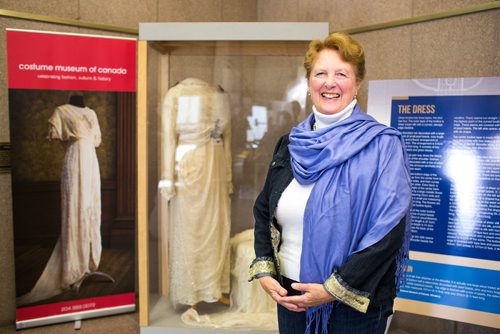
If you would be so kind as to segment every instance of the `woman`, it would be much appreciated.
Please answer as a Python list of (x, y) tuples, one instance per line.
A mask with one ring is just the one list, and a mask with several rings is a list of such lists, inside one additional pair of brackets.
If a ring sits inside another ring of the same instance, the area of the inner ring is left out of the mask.
[(312, 331), (326, 333), (384, 333), (403, 270), (403, 262), (408, 253), (409, 231), (409, 213), (411, 205), (411, 184), (404, 144), (400, 133), (395, 129), (382, 125), (361, 111), (355, 99), (366, 71), (363, 47), (348, 35), (334, 32), (323, 41), (317, 40), (311, 42), (304, 61), (308, 83), (308, 90), (313, 106), (313, 112), (277, 143), (264, 187), (254, 205), (256, 258), (250, 268), (250, 279), (258, 278), (265, 291), (278, 303), (278, 320), (280, 333), (303, 333)]

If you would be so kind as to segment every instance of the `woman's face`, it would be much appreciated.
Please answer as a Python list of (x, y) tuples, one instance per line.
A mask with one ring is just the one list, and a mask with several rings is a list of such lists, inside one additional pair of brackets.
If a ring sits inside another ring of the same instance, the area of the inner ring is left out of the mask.
[(334, 114), (343, 110), (353, 100), (359, 89), (360, 84), (356, 77), (354, 67), (350, 64), (342, 60), (338, 51), (330, 49), (323, 49), (318, 54), (314, 62), (308, 82), (309, 90), (312, 102), (319, 113), (326, 114)]

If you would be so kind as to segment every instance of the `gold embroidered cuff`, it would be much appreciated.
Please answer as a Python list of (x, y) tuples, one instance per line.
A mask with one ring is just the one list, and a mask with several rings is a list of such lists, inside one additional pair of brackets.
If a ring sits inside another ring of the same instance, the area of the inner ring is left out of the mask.
[(325, 289), (334, 297), (345, 304), (350, 306), (355, 309), (363, 313), (366, 313), (370, 300), (367, 293), (353, 289), (348, 289), (341, 284), (341, 278), (337, 279), (336, 275), (332, 274), (324, 283)]
[[(271, 233), (271, 237), (273, 249), (277, 252), (281, 239), (281, 234), (274, 224), (271, 224), (270, 229)], [(273, 219), (274, 221), (274, 216)]]
[(267, 274), (271, 276), (277, 276), (277, 274), (275, 266), (273, 261), (269, 260), (258, 260), (253, 263), (250, 267), (249, 272), (249, 281), (251, 281), (255, 278), (257, 278), (260, 276), (265, 276), (262, 274)]

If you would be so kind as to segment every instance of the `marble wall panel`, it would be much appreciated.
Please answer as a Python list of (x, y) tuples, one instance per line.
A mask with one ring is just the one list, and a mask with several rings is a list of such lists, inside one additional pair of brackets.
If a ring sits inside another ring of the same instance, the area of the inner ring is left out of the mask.
[[(395, 1), (384, 1), (342, 0), (333, 2), (326, 0), (327, 4), (322, 9), (331, 15), (325, 19), (330, 23), (330, 30), (334, 31), (370, 25), (397, 20), (411, 17), (411, 0)], [(302, 0), (310, 2), (312, 6), (314, 1), (310, 0)]]
[(152, 0), (145, 0), (141, 1), (131, 0), (126, 1), (118, 0), (109, 0), (104, 2), (100, 0), (88, 0), (84, 1), (80, 1), (80, 19), (84, 21), (108, 24), (123, 27), (138, 29), (138, 22), (155, 22), (157, 18), (158, 8), (158, 1)]
[(69, 0), (65, 1), (57, 0), (45, 0), (47, 1), (31, 0), (16, 1), (8, 0), (0, 0), (0, 9), (16, 11), (41, 15), (56, 17), (62, 17), (70, 19), (79, 19), (80, 11), (79, 13), (80, 4), (80, 0)]
[(160, 22), (218, 22), (222, 20), (222, 8), (223, 0), (185, 0), (181, 1), (175, 0), (165, 0), (159, 2), (157, 21)]
[(379, 23), (411, 17), (412, 9), (412, 0), (396, 1), (373, 1), (369, 2), (361, 0), (340, 0), (336, 1), (326, 0), (259, 0), (257, 9), (259, 21), (287, 21), (310, 22), (329, 22), (331, 31), (339, 30)]
[(427, 0), (412, 0), (413, 8), (413, 16), (427, 15), (461, 8), (465, 8), (473, 6), (484, 3), (488, 3), (492, 1), (486, 0), (443, 0), (439, 1)]
[(9, 174), (0, 174), (0, 243), (3, 247), (0, 247), (0, 272), (0, 326), (10, 324), (15, 318), (15, 284), (14, 263), (13, 230), (12, 217), (11, 178)]
[(355, 26), (363, 26), (398, 20), (411, 17), (411, 0), (399, 1), (391, 1), (387, 2), (381, 1), (373, 1), (368, 4), (366, 1), (358, 0), (356, 3), (355, 7), (351, 7), (351, 16), (349, 22), (344, 23), (344, 27)]
[(470, 77), (493, 76), (495, 72), (495, 59), (499, 47), (495, 42), (495, 35), (498, 28), (499, 11), (474, 14), (419, 24), (411, 27), (412, 45), (411, 78), (463, 77)]
[(239, 0), (222, 0), (222, 8), (221, 21), (226, 22), (248, 22), (257, 21), (257, 1)]
[(379, 31), (357, 34), (353, 36), (356, 39), (363, 45), (366, 55), (366, 75), (359, 94), (358, 95), (358, 100), (363, 109), (367, 112), (367, 107), (368, 85), (370, 80), (406, 79), (410, 78), (411, 47), (411, 30), (408, 26), (398, 29), (387, 29)]
[(292, 22), (303, 21), (303, 16), (299, 9), (299, 5), (301, 0), (258, 0), (257, 13), (257, 17), (258, 21), (265, 22)]

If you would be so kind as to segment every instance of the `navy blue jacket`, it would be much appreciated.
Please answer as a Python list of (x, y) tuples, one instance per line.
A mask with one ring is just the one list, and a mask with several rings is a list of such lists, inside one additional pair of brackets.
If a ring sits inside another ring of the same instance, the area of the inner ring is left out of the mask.
[[(405, 224), (404, 219), (380, 241), (360, 252), (354, 254), (340, 267), (335, 270), (324, 285), (326, 290), (332, 294), (336, 299), (365, 313), (367, 308), (359, 308), (355, 300), (359, 298), (367, 301), (367, 307), (374, 307), (388, 303), (394, 299), (396, 295), (395, 275), (396, 269), (396, 255), (403, 242), (405, 230)], [(288, 146), (289, 140), (287, 135), (281, 137), (276, 146), (263, 189), (257, 198), (253, 209), (255, 221), (254, 232), (255, 239), (254, 244), (256, 257), (250, 268), (250, 279), (271, 275), (283, 283), (280, 271), (278, 252), (280, 245), (281, 228), (275, 217), (276, 208), (283, 192), (293, 179)], [(342, 295), (348, 296), (345, 298), (339, 297)], [(332, 292), (331, 286), (335, 287)]]

